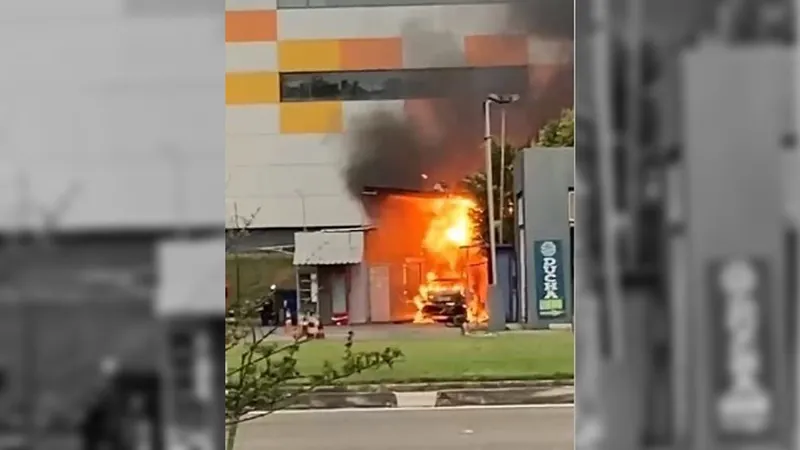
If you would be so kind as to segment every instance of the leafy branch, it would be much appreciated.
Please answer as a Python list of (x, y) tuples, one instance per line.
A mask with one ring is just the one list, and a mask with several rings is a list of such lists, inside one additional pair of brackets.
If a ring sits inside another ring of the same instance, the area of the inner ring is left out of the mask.
[[(388, 347), (380, 351), (359, 352), (353, 351), (354, 335), (350, 331), (343, 346), (343, 351), (338, 361), (325, 361), (322, 367), (310, 373), (302, 372), (298, 365), (299, 353), (303, 345), (313, 345), (307, 337), (294, 337), (288, 342), (274, 338), (278, 327), (274, 327), (264, 330), (250, 319), (269, 302), (273, 302), (275, 293), (271, 291), (259, 299), (242, 298), (238, 295), (230, 301), (226, 300), (227, 310), (226, 333), (225, 337), (226, 361), (231, 361), (233, 367), (226, 367), (225, 398), (226, 410), (227, 450), (233, 450), (240, 424), (267, 416), (273, 413), (290, 407), (317, 388), (338, 384), (357, 374), (386, 367), (390, 368), (403, 357), (400, 350)], [(232, 253), (238, 280), (238, 255), (232, 244), (236, 239), (246, 235), (258, 211), (241, 223), (235, 206), (236, 228), (228, 232), (227, 252)]]

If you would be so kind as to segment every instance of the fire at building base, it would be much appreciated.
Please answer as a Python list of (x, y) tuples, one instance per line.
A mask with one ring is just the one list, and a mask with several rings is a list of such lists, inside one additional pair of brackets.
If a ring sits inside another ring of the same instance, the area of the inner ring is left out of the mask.
[[(414, 323), (439, 322), (460, 326), (465, 322), (478, 323), (488, 320), (485, 304), (485, 291), (481, 289), (486, 275), (486, 260), (482, 253), (480, 244), (475, 241), (476, 232), (472, 214), (476, 206), (473, 200), (467, 197), (448, 195), (443, 197), (432, 199), (427, 205), (431, 216), (421, 246), (421, 257), (418, 261), (420, 271), (410, 270), (411, 266), (408, 261), (404, 267), (404, 280), (406, 287), (412, 289), (417, 286), (415, 294), (413, 290), (405, 290), (407, 296), (413, 295), (413, 302), (417, 310), (413, 319)], [(424, 277), (413, 277), (420, 273), (424, 273)]]
[(371, 190), (364, 203), (374, 222), (368, 229), (350, 230), (329, 230), (325, 232), (297, 233), (294, 261), (298, 269), (298, 313), (299, 317), (316, 316), (323, 325), (370, 323), (436, 323), (459, 327), (465, 324), (481, 324), (489, 320), (485, 303), (488, 272), (484, 246), (479, 236), (475, 212), (476, 202), (465, 194), (439, 191), (427, 192), (388, 190)]

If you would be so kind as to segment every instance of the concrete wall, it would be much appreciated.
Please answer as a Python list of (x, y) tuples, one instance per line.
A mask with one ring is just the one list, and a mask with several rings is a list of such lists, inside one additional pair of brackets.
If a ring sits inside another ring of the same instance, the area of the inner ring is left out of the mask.
[[(783, 291), (785, 284), (786, 206), (780, 199), (796, 195), (796, 191), (784, 192), (781, 176), (786, 160), (781, 157), (780, 139), (784, 126), (779, 106), (786, 96), (784, 89), (788, 69), (785, 50), (745, 49), (706, 44), (685, 55), (682, 62), (685, 110), (682, 116), (685, 134), (686, 199), (687, 244), (691, 247), (684, 267), (687, 284), (684, 323), (697, 324), (697, 328), (686, 328), (674, 333), (684, 336), (690, 349), (681, 354), (688, 370), (678, 372), (680, 377), (697, 381), (694, 391), (704, 393), (692, 397), (687, 407), (694, 411), (692, 427), (697, 430), (696, 448), (721, 448), (731, 434), (714, 430), (729, 417), (724, 414), (714, 415), (721, 398), (738, 394), (735, 385), (726, 381), (738, 375), (734, 362), (740, 353), (759, 361), (760, 372), (753, 381), (770, 400), (770, 418), (785, 418), (790, 408), (788, 370), (786, 320), (787, 301)], [(794, 433), (783, 429), (784, 420), (769, 419), (777, 433), (754, 434), (751, 442), (781, 442), (775, 435), (789, 436)], [(757, 330), (746, 351), (738, 351), (743, 333), (739, 330)], [(736, 280), (751, 278), (751, 284), (729, 282), (725, 275), (728, 270), (738, 275)], [(744, 323), (735, 329), (727, 327), (732, 317), (745, 317)], [(740, 298), (755, 312), (738, 315)], [(753, 78), (763, 81), (754, 87), (749, 84)], [(745, 270), (735, 272), (737, 266)]]
[[(152, 227), (206, 225), (222, 225), (223, 181), (218, 170), (222, 160), (223, 136), (218, 133), (223, 112), (208, 105), (217, 105), (222, 94), (217, 75), (223, 60), (223, 32), (217, 10), (186, 12), (191, 18), (158, 10), (159, 2), (149, 11), (131, 11), (128, 6), (149, 3), (126, 0), (76, 0), (68, 5), (60, 0), (38, 0), (0, 3), (0, 40), (19, 44), (0, 48), (0, 59), (6, 61), (0, 85), (0, 123), (4, 151), (0, 152), (0, 229), (20, 227), (21, 177), (26, 177), (32, 207), (51, 208), (66, 191), (76, 190), (57, 222), (62, 229), (132, 226)], [(189, 6), (205, 2), (181, 2)], [(42, 220), (37, 213), (31, 220)]]
[(524, 241), (520, 242), (519, 225), (516, 232), (517, 248), (524, 247), (518, 254), (525, 258), (524, 271), (518, 278), (525, 277), (524, 285), (528, 316), (527, 324), (538, 327), (546, 327), (550, 320), (539, 318), (536, 314), (537, 301), (536, 296), (535, 256), (538, 249), (533, 245), (536, 240), (562, 240), (562, 264), (564, 272), (564, 285), (563, 292), (566, 298), (567, 318), (557, 318), (555, 322), (563, 322), (571, 317), (573, 309), (572, 304), (573, 297), (569, 259), (571, 254), (570, 231), (568, 216), (568, 193), (574, 182), (574, 148), (531, 148), (523, 151), (515, 163), (514, 189), (517, 196), (522, 199), (523, 211), (515, 210), (518, 225), (521, 217), (525, 232)]
[(369, 322), (369, 284), (367, 264), (363, 263), (350, 266), (350, 285), (348, 301), (348, 312), (350, 324), (361, 324)]
[[(571, 45), (526, 37), (509, 25), (511, 9), (505, 4), (488, 4), (277, 9), (276, 0), (228, 0), (226, 22), (227, 72), (226, 79), (227, 131), (226, 154), (226, 215), (229, 220), (237, 214), (246, 218), (260, 208), (252, 227), (357, 226), (367, 222), (360, 200), (351, 198), (341, 175), (348, 146), (348, 134), (360, 117), (382, 109), (393, 114), (425, 117), (425, 100), (311, 101), (281, 103), (280, 75), (285, 73), (378, 70), (475, 66), (519, 66), (527, 70), (530, 80), (541, 79), (542, 70), (558, 67), (571, 52)], [(423, 43), (415, 29), (426, 32)]]

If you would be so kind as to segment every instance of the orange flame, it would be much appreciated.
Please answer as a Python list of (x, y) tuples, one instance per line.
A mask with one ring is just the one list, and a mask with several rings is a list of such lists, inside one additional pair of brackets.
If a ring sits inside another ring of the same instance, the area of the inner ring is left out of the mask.
[(430, 223), (423, 242), (423, 247), (428, 254), (439, 260), (437, 263), (441, 264), (446, 263), (449, 271), (458, 272), (458, 264), (462, 248), (472, 243), (475, 232), (475, 227), (470, 212), (477, 206), (471, 199), (463, 197), (449, 197), (436, 200), (432, 206), (434, 216)]
[(413, 300), (417, 310), (414, 319), (415, 323), (431, 322), (432, 318), (426, 317), (422, 310), (425, 305), (425, 301), (431, 293), (444, 291), (457, 292), (468, 299), (467, 315), (468, 320), (477, 320), (485, 313), (478, 299), (477, 294), (466, 288), (468, 249), (464, 249), (474, 242), (476, 231), (476, 225), (471, 214), (476, 206), (474, 200), (464, 197), (449, 196), (437, 199), (431, 204), (433, 217), (430, 222), (423, 241), (423, 248), (426, 254), (430, 269)]

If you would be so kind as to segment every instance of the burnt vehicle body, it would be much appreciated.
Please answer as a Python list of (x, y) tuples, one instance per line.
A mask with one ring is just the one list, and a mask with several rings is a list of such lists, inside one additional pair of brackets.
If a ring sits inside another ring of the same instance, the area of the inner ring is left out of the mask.
[(466, 320), (467, 312), (467, 305), (465, 293), (461, 280), (455, 279), (437, 279), (432, 282), (430, 287), (424, 300), (424, 304), (421, 310), (423, 315), (437, 322), (459, 326)]

